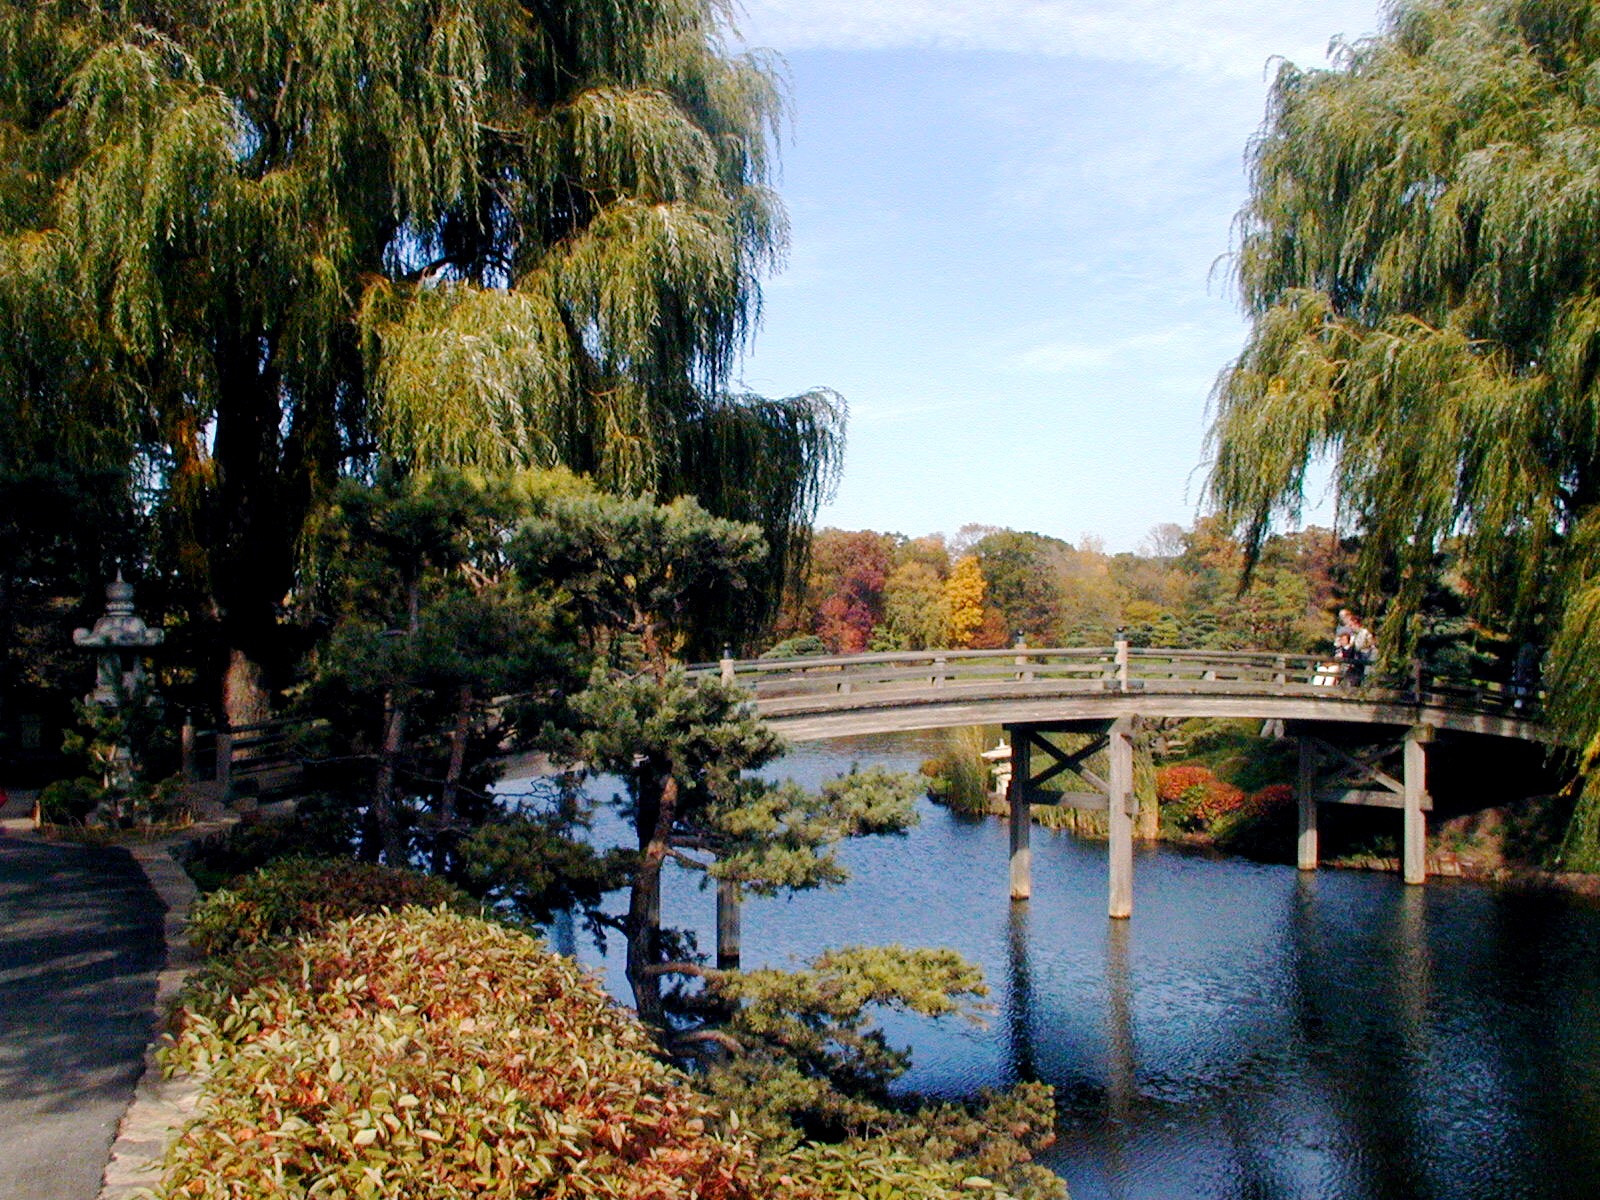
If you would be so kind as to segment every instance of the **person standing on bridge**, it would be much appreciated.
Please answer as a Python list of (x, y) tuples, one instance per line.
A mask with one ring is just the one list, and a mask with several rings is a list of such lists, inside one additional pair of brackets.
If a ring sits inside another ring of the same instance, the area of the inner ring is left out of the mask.
[(1348, 686), (1358, 687), (1363, 684), (1367, 667), (1374, 660), (1376, 645), (1374, 635), (1350, 609), (1344, 608), (1339, 611), (1339, 623), (1335, 635), (1336, 656), (1344, 663), (1344, 680)]

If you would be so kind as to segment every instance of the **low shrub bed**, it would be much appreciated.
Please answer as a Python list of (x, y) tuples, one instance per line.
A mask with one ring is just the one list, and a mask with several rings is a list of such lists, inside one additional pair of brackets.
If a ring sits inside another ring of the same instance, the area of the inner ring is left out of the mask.
[[(200, 904), (192, 928), (213, 956), (185, 990), (163, 1058), (166, 1072), (196, 1074), (203, 1083), (201, 1112), (167, 1149), (155, 1200), (257, 1200), (284, 1195), (349, 1200), (446, 1200), (561, 1197), (588, 1200), (947, 1200), (1005, 1194), (960, 1156), (933, 1163), (897, 1138), (853, 1138), (838, 1144), (763, 1149), (738, 1117), (657, 1057), (649, 1034), (576, 965), (517, 929), (452, 910), (472, 902), (435, 879), (355, 863), (285, 859)], [(440, 906), (360, 913), (363, 907), (405, 903), (412, 898)]]
[(713, 1107), (653, 1056), (648, 1035), (573, 964), (513, 929), (446, 911), (411, 910), (355, 918), (201, 977), (188, 993), (165, 1066), (205, 1076), (204, 1114), (170, 1147), (157, 1197), (241, 1200), (280, 1195), (337, 1198), (574, 1197), (728, 1200), (762, 1194), (754, 1152), (741, 1136), (718, 1137)]

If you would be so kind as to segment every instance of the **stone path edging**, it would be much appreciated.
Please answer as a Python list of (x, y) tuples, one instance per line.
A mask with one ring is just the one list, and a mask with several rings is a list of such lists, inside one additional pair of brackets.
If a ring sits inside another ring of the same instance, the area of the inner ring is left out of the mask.
[(157, 1182), (154, 1169), (172, 1136), (196, 1113), (201, 1081), (194, 1078), (163, 1079), (157, 1058), (159, 1030), (168, 1007), (200, 960), (185, 935), (189, 913), (199, 896), (195, 886), (172, 852), (189, 841), (233, 825), (232, 818), (200, 822), (171, 839), (127, 847), (166, 909), (164, 925), (166, 960), (157, 977), (152, 1042), (146, 1048), (143, 1071), (130, 1104), (120, 1122), (97, 1200), (130, 1200), (144, 1194)]

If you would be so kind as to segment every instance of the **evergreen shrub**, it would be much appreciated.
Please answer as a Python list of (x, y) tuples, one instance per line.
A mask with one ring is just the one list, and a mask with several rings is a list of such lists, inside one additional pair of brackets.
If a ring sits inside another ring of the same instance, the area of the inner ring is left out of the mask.
[(317, 932), (347, 917), (410, 906), (435, 907), (445, 905), (466, 913), (476, 913), (480, 906), (454, 886), (438, 878), (351, 860), (324, 860), (296, 857), (277, 860), (230, 888), (216, 891), (193, 910), (188, 928), (189, 943), (205, 956), (221, 955), (253, 947), (269, 940)]
[(239, 824), (188, 843), (182, 850), (182, 864), (201, 892), (211, 892), (280, 858), (340, 859), (352, 853), (353, 841), (350, 819), (342, 806), (315, 796), (301, 800), (292, 816)]

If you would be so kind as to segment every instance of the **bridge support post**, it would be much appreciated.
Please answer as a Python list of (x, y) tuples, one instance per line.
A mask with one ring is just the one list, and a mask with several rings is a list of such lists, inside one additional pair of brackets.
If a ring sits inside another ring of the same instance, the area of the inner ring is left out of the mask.
[(1012, 772), (1008, 790), (1010, 831), (1010, 894), (1012, 901), (1028, 900), (1031, 895), (1031, 813), (1028, 790), (1031, 773), (1031, 741), (1024, 727), (1012, 727), (1008, 730), (1012, 749)]
[(1431, 740), (1432, 730), (1429, 726), (1415, 726), (1407, 732), (1403, 749), (1404, 773), (1402, 859), (1403, 881), (1407, 884), (1422, 884), (1426, 877), (1426, 818), (1423, 805), (1427, 802), (1425, 744)]
[(218, 797), (224, 804), (231, 804), (234, 798), (232, 774), (233, 762), (233, 746), (234, 736), (232, 730), (225, 724), (217, 730), (215, 737), (215, 777), (218, 787)]
[(1317, 819), (1317, 800), (1315, 792), (1315, 776), (1318, 757), (1312, 740), (1303, 736), (1298, 738), (1298, 762), (1297, 785), (1298, 817), (1297, 866), (1302, 871), (1315, 871), (1319, 864), (1319, 849)]
[(739, 970), (741, 959), (741, 898), (738, 885), (731, 881), (724, 880), (717, 883), (717, 966), (719, 970)]
[(1135, 799), (1133, 780), (1133, 723), (1130, 717), (1122, 717), (1115, 721), (1110, 731), (1108, 751), (1110, 762), (1108, 797), (1109, 855), (1109, 917), (1116, 919), (1131, 917), (1133, 900), (1133, 822)]

